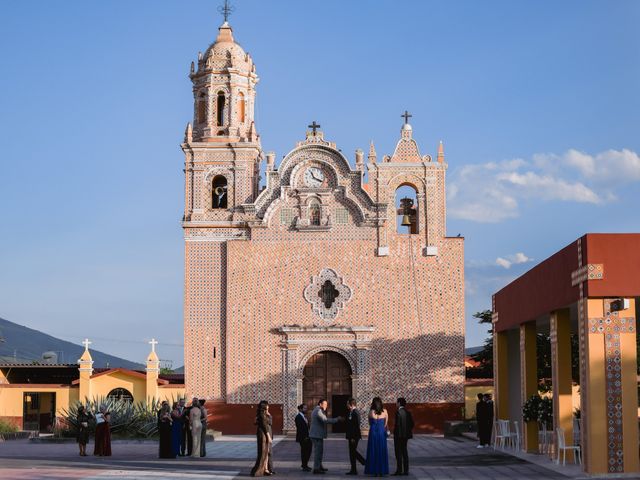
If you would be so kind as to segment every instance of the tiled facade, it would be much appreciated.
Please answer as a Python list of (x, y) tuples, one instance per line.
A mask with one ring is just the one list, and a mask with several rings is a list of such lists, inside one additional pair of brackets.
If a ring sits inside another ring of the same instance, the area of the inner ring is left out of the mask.
[[(410, 125), (403, 125), (395, 153), (379, 162), (372, 144), (366, 164), (362, 150), (356, 152), (355, 171), (337, 148), (314, 129), (275, 168), (275, 154), (266, 154), (266, 188), (259, 192), (259, 166), (264, 157), (253, 119), (257, 78), (251, 58), (234, 42), (230, 27), (225, 22), (215, 43), (201, 57), (190, 75), (194, 85), (194, 124), (188, 126), (182, 146), (185, 156), (185, 210), (183, 224), (185, 235), (185, 369), (187, 393), (230, 405), (254, 404), (264, 398), (283, 407), (284, 429), (288, 429), (302, 397), (302, 371), (308, 358), (324, 349), (342, 354), (352, 367), (353, 393), (364, 404), (378, 394), (388, 403), (403, 395), (412, 404), (464, 404), (464, 264), (463, 239), (445, 237), (445, 175), (447, 167), (441, 145), (435, 162), (429, 155), (421, 156)], [(396, 189), (407, 184), (415, 189), (417, 204), (412, 211), (417, 234), (397, 234)], [(216, 187), (222, 176), (227, 184), (216, 193), (226, 197), (226, 208), (214, 208)]]

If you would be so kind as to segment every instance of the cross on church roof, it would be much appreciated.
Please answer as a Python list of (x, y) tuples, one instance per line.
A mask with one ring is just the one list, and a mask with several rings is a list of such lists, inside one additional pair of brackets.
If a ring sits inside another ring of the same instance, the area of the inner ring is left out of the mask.
[(88, 350), (89, 346), (92, 342), (90, 342), (86, 337), (85, 340), (81, 343), (85, 346), (85, 350)]
[(218, 7), (218, 12), (223, 15), (225, 24), (228, 20), (228, 17), (231, 15), (235, 8), (230, 5), (229, 4), (228, 0), (225, 0), (224, 5)]
[(148, 342), (152, 347), (152, 352), (155, 352), (155, 345), (159, 344), (157, 343), (159, 342), (154, 339), (156, 338), (152, 338), (152, 340)]
[(406, 110), (405, 110), (404, 114), (400, 116), (403, 117), (405, 120), (405, 124), (408, 124), (408, 119), (413, 116)]
[(315, 119), (312, 123), (313, 124), (308, 125), (308, 128), (311, 128), (315, 137), (316, 134), (316, 130), (321, 127), (321, 125), (316, 123)]

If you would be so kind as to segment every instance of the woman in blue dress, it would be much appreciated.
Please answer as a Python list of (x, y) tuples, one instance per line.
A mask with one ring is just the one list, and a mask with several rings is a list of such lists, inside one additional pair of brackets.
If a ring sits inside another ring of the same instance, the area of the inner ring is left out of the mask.
[(378, 476), (389, 475), (389, 470), (387, 440), (387, 433), (388, 413), (383, 407), (382, 401), (380, 397), (375, 397), (372, 402), (371, 408), (369, 414), (369, 424), (370, 428), (368, 438), (367, 451), (365, 467), (365, 474)]
[(171, 439), (171, 443), (172, 453), (174, 457), (181, 456), (180, 452), (181, 448), (181, 443), (183, 431), (183, 423), (182, 412), (180, 411), (178, 402), (174, 402), (173, 405), (171, 414), (172, 422)]

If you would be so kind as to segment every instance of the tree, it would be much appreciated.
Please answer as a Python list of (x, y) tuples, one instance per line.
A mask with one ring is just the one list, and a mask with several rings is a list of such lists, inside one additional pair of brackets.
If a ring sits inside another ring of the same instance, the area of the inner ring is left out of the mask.
[[(478, 378), (493, 378), (493, 329), (491, 328), (487, 331), (490, 336), (486, 339), (482, 349), (475, 353), (470, 355), (470, 358), (480, 364), (478, 367), (472, 367), (467, 369), (468, 376)], [(492, 314), (491, 310), (484, 310), (473, 314), (473, 317), (478, 319), (479, 323), (492, 325)]]
[[(488, 330), (489, 335), (480, 351), (470, 355), (470, 358), (479, 363), (479, 367), (471, 367), (467, 369), (467, 376), (473, 378), (489, 378), (493, 377), (493, 328)], [(537, 377), (541, 380), (551, 380), (552, 372), (551, 351), (550, 336), (545, 333), (538, 333), (536, 337), (537, 363)], [(571, 343), (572, 377), (574, 382), (579, 383), (579, 346), (578, 335), (571, 334)], [(491, 309), (473, 313), (473, 317), (478, 319), (479, 323), (492, 325), (492, 314)], [(550, 382), (548, 386), (550, 389)]]

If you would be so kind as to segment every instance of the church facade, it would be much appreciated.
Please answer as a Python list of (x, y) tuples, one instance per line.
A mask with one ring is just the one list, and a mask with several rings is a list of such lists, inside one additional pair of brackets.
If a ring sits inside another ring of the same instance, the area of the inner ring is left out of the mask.
[[(194, 119), (187, 127), (182, 145), (185, 156), (185, 207), (183, 221), (185, 251), (184, 321), (186, 393), (208, 399), (212, 426), (226, 434), (253, 432), (253, 408), (262, 398), (271, 402), (275, 431), (291, 431), (298, 403), (314, 404), (321, 398), (328, 398), (332, 415), (342, 414), (346, 400), (353, 395), (364, 410), (376, 395), (391, 407), (400, 395), (406, 398), (416, 417), (417, 431), (440, 431), (444, 420), (461, 418), (464, 401), (464, 238), (446, 236), (445, 161), (442, 143), (435, 158), (420, 154), (406, 115), (394, 154), (378, 158), (372, 143), (366, 158), (362, 150), (356, 150), (354, 168), (314, 122), (304, 136), (277, 166), (274, 153), (263, 153), (254, 117), (258, 78), (253, 60), (236, 42), (227, 21), (220, 28), (216, 41), (191, 66), (194, 100)], [(405, 186), (414, 192), (414, 198), (398, 199)], [(260, 174), (263, 161), (267, 185), (260, 189)]]

